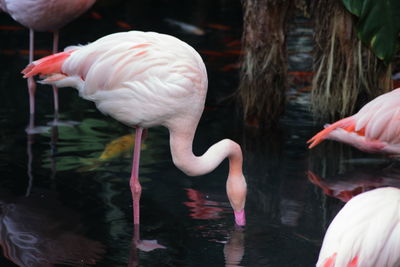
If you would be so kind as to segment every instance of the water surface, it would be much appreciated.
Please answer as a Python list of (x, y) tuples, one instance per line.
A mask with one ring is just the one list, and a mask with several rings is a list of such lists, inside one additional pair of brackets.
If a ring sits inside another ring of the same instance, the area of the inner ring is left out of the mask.
[[(27, 64), (28, 31), (21, 27), (8, 28), (0, 31), (0, 125), (0, 245), (4, 254), (0, 258), (0, 266), (276, 266), (314, 266), (325, 230), (348, 196), (379, 186), (390, 185), (397, 186), (399, 170), (395, 164), (382, 157), (370, 156), (343, 145), (328, 141), (310, 152), (304, 143), (322, 126), (315, 125), (309, 112), (309, 93), (305, 89), (309, 82), (294, 75), (287, 110), (278, 128), (268, 132), (261, 132), (257, 127), (244, 125), (231, 97), (236, 90), (239, 80), (237, 63), (240, 55), (241, 19), (241, 2), (215, 1), (147, 1), (101, 1), (88, 13), (66, 27), (61, 33), (61, 47), (80, 43), (84, 44), (107, 34), (128, 29), (151, 30), (167, 33), (183, 39), (199, 51), (206, 63), (209, 77), (209, 91), (205, 110), (195, 137), (194, 152), (200, 155), (212, 144), (224, 138), (231, 138), (242, 145), (245, 160), (244, 169), (248, 183), (247, 216), (248, 225), (243, 229), (234, 226), (232, 213), (225, 192), (225, 181), (229, 165), (225, 162), (212, 173), (199, 177), (187, 177), (172, 164), (169, 148), (168, 131), (163, 128), (152, 128), (142, 147), (140, 178), (143, 188), (141, 203), (141, 227), (134, 236), (129, 183), (133, 138), (131, 129), (98, 112), (93, 104), (80, 98), (74, 89), (66, 88), (60, 89), (60, 113), (57, 117), (66, 125), (48, 126), (54, 119), (51, 87), (39, 85), (36, 96), (37, 110), (34, 124), (49, 127), (47, 132), (27, 136), (25, 129), (29, 122), (27, 86), (19, 71)], [(309, 72), (311, 68), (312, 32), (307, 19), (295, 18), (288, 42), (290, 72)], [(38, 33), (36, 41), (38, 53), (46, 54), (51, 46), (51, 33)], [(1, 25), (18, 26), (9, 16), (0, 13)], [(180, 21), (195, 25), (200, 31), (181, 26)], [(147, 251), (153, 247), (166, 247)]]

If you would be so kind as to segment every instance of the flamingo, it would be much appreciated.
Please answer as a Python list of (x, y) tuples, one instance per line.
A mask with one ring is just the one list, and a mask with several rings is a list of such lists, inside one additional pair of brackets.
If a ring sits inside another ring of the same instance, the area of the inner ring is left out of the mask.
[(138, 178), (140, 151), (143, 129), (160, 125), (166, 127), (170, 134), (170, 145), (173, 162), (181, 170), (189, 176), (196, 176), (208, 173), (215, 169), (225, 158), (229, 159), (229, 173), (226, 182), (227, 195), (234, 212), (236, 225), (245, 225), (245, 215), (246, 181), (242, 171), (243, 156), (240, 145), (229, 139), (225, 139), (213, 145), (201, 156), (195, 156), (192, 151), (192, 145), (196, 129), (204, 108), (208, 82), (206, 68), (199, 54), (188, 44), (172, 36), (153, 32), (130, 31), (107, 35), (87, 45), (67, 47), (64, 51), (35, 61), (27, 66), (22, 72), (26, 78), (39, 74), (47, 76), (42, 83), (64, 87), (68, 86), (77, 88), (81, 97), (94, 102), (100, 111), (127, 125), (135, 128), (135, 140), (130, 184), (133, 202), (134, 225), (139, 225), (139, 204), (141, 188)]
[(313, 148), (325, 139), (331, 139), (351, 145), (365, 152), (373, 153), (396, 154), (400, 154), (400, 108), (399, 104), (400, 98), (400, 87), (394, 90), (379, 96), (368, 103), (364, 106), (355, 114), (340, 120), (330, 125), (326, 125), (325, 129), (318, 133), (306, 143), (311, 143), (308, 148)]
[[(28, 28), (30, 33), (29, 50), (29, 64), (34, 60), (34, 31), (53, 31), (53, 53), (59, 52), (58, 51), (59, 29), (61, 28), (79, 16), (92, 6), (96, 0), (0, 0), (0, 9), (6, 12), (16, 21)], [(30, 110), (30, 114), (35, 114), (34, 94), (35, 96), (36, 85), (33, 79), (28, 79), (28, 83)], [(57, 113), (58, 110), (58, 89), (53, 86), (54, 102), (54, 108)]]
[(395, 267), (400, 266), (400, 189), (392, 187), (384, 187), (365, 192), (354, 197), (342, 208), (333, 220), (328, 229), (325, 235), (316, 267), (340, 267), (344, 266), (351, 267), (373, 267), (378, 266)]

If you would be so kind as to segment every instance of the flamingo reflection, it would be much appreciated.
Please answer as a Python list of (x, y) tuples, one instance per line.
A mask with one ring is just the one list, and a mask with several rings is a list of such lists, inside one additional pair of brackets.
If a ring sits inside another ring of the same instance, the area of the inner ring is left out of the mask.
[(140, 237), (140, 225), (136, 224), (134, 224), (134, 231), (132, 240), (131, 245), (131, 254), (129, 260), (128, 266), (130, 267), (134, 267), (138, 266), (139, 262), (138, 250), (145, 252), (149, 252), (154, 250), (157, 249), (166, 249), (166, 247), (160, 244), (159, 245), (157, 240), (141, 240)]
[(334, 197), (346, 202), (356, 195), (379, 187), (390, 186), (400, 188), (400, 165), (393, 163), (385, 167), (380, 166), (370, 167), (362, 166), (355, 169), (336, 176), (329, 179), (323, 179), (313, 172), (309, 170), (307, 174), (310, 182), (321, 188), (326, 195)]
[(92, 240), (84, 236), (82, 226), (76, 213), (61, 205), (55, 197), (55, 196), (41, 192), (40, 194), (19, 197), (0, 194), (0, 245), (3, 250), (4, 256), (19, 266), (24, 266), (34, 267), (38, 266), (45, 267), (50, 267), (56, 264), (65, 264), (71, 266), (82, 266), (95, 264), (101, 259), (104, 252), (104, 247), (100, 242)]
[(227, 242), (225, 243), (223, 253), (224, 251), (225, 265), (227, 267), (239, 267), (245, 252), (244, 245), (244, 238), (245, 236), (243, 227), (237, 226), (235, 226), (234, 230), (230, 233)]
[(190, 188), (186, 188), (187, 197), (192, 201), (188, 202), (183, 202), (184, 205), (190, 208), (190, 216), (194, 219), (208, 220), (211, 219), (218, 219), (222, 218), (221, 213), (229, 211), (221, 207), (221, 203), (214, 201), (205, 199), (208, 196), (194, 189)]
[[(245, 232), (243, 227), (235, 225), (233, 229), (229, 231), (225, 229), (217, 229), (211, 230), (204, 226), (200, 226), (198, 227), (202, 232), (203, 237), (207, 237), (209, 241), (213, 242), (224, 243), (224, 247), (223, 251), (226, 267), (239, 267), (245, 252), (244, 243)], [(219, 219), (223, 217), (222, 213), (229, 214), (229, 204), (209, 199), (211, 198), (215, 198), (219, 197), (215, 195), (205, 194), (197, 190), (190, 188), (186, 188), (186, 194), (190, 201), (182, 203), (186, 206), (190, 208), (190, 217), (193, 219), (202, 220)], [(215, 237), (221, 235), (225, 236), (226, 241)]]
[[(15, 197), (0, 193), (0, 246), (2, 247), (4, 256), (19, 266), (27, 266), (31, 267), (40, 266), (49, 267), (55, 264), (65, 264), (71, 266), (82, 266), (94, 264), (101, 259), (104, 249), (103, 245), (99, 242), (88, 239), (82, 235), (82, 226), (77, 215), (72, 211), (62, 206), (54, 196), (43, 192), (39, 194), (33, 195), (32, 191), (34, 180), (34, 176), (32, 170), (32, 165), (34, 158), (32, 147), (35, 142), (35, 135), (27, 133), (27, 174), (29, 179), (27, 189), (24, 197)], [(55, 159), (56, 147), (58, 139), (58, 127), (54, 125), (51, 128), (51, 139), (50, 143), (51, 153), (51, 175), (52, 181), (55, 177), (56, 171), (56, 163)], [(31, 114), (29, 125), (33, 126), (33, 114)]]

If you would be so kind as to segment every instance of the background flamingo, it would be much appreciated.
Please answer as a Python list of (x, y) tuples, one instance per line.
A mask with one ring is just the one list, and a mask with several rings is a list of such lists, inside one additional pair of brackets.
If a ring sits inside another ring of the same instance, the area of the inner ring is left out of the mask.
[(372, 190), (356, 196), (349, 201), (336, 216), (327, 230), (319, 256), (317, 267), (343, 267), (341, 266), (355, 267), (359, 266), (366, 267), (382, 266), (393, 267), (400, 265), (400, 190), (392, 187), (386, 187)]
[[(12, 16), (12, 18), (26, 27), (29, 28), (30, 33), (29, 50), (29, 64), (34, 60), (34, 31), (53, 31), (53, 53), (58, 52), (59, 29), (79, 16), (92, 6), (96, 0), (0, 0), (0, 8)], [(35, 112), (34, 96), (36, 88), (36, 84), (32, 78), (28, 79), (30, 114)], [(53, 87), (54, 97), (54, 107), (55, 111), (58, 111), (58, 92), (56, 87)]]
[(400, 88), (399, 88), (380, 96), (368, 103), (355, 114), (351, 116), (338, 121), (330, 125), (310, 139), (307, 143), (311, 143), (308, 148), (312, 148), (321, 142), (325, 139), (331, 139), (351, 145), (363, 151), (373, 153), (377, 153), (396, 154), (400, 153), (400, 122), (399, 118), (400, 114), (400, 108), (399, 104), (400, 98)]
[(138, 178), (140, 147), (143, 128), (161, 125), (169, 128), (171, 152), (174, 164), (188, 175), (192, 176), (205, 174), (213, 170), (228, 156), (230, 164), (226, 186), (227, 194), (235, 214), (235, 220), (238, 225), (245, 225), (244, 209), (246, 194), (246, 182), (242, 172), (242, 154), (240, 146), (231, 140), (225, 139), (213, 145), (200, 158), (192, 153), (192, 144), (196, 129), (203, 110), (207, 89), (207, 75), (204, 63), (198, 53), (189, 45), (172, 36), (150, 32), (131, 31), (122, 33), (111, 34), (85, 46), (68, 47), (64, 52), (49, 56), (31, 63), (23, 72), (27, 78), (40, 74), (49, 76), (43, 82), (61, 87), (70, 86), (77, 88), (81, 97), (95, 102), (98, 109), (125, 124), (136, 128), (133, 164), (130, 183), (134, 207), (134, 225), (139, 224), (139, 203), (141, 188)]

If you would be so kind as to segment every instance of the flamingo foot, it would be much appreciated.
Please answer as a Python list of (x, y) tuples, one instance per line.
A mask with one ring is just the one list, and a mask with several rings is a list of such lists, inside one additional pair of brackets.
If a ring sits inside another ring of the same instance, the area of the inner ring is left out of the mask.
[(29, 124), (26, 129), (25, 128), (26, 133), (30, 135), (37, 134), (45, 133), (49, 132), (50, 128), (51, 127), (43, 126), (39, 126), (31, 127)]
[(72, 127), (76, 126), (80, 124), (81, 123), (77, 121), (67, 120), (66, 121), (62, 120), (55, 119), (52, 121), (47, 123), (47, 125), (52, 126), (65, 126)]
[(147, 252), (149, 252), (156, 249), (166, 249), (166, 247), (160, 244), (159, 245), (157, 240), (140, 240), (137, 245), (137, 248), (142, 251)]
[(53, 121), (47, 123), (47, 125), (54, 127), (55, 126), (66, 126), (73, 127), (80, 124), (80, 122), (70, 120), (64, 121), (59, 119), (59, 113), (56, 111), (55, 110)]

